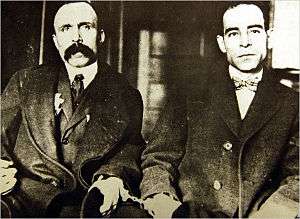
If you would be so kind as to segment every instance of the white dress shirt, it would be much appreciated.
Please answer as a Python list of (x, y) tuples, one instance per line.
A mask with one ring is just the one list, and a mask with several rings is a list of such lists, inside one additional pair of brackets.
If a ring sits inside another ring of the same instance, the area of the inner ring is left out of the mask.
[(95, 77), (98, 71), (98, 65), (97, 60), (96, 62), (90, 65), (83, 67), (79, 68), (71, 66), (71, 65), (66, 62), (65, 63), (65, 64), (70, 82), (71, 83), (73, 82), (76, 75), (81, 74), (84, 76), (84, 77), (83, 81), (84, 89), (90, 84)]
[[(255, 92), (248, 89), (249, 88), (244, 87), (236, 91), (236, 94), (239, 108), (240, 114), (242, 120), (244, 119), (251, 103), (252, 102), (255, 95)], [(229, 73), (231, 78), (234, 77), (244, 80), (254, 79), (257, 81), (261, 81), (263, 72), (263, 70), (257, 73), (243, 73), (237, 70), (237, 69), (230, 65), (229, 68)]]

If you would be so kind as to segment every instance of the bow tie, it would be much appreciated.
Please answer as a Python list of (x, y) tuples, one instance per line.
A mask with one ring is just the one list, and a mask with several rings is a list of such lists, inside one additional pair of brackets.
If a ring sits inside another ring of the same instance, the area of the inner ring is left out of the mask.
[(257, 86), (260, 81), (258, 78), (253, 78), (245, 80), (238, 78), (233, 76), (232, 79), (234, 83), (236, 90), (240, 90), (244, 88), (246, 88), (251, 91), (256, 92), (257, 88)]

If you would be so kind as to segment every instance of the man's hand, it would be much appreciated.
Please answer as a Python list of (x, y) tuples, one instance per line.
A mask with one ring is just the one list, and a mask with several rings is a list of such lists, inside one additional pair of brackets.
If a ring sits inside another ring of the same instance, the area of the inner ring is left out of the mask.
[(163, 193), (155, 194), (153, 198), (148, 198), (143, 202), (144, 206), (144, 209), (148, 211), (148, 213), (154, 217), (155, 218), (171, 218), (173, 213), (181, 204), (181, 202), (176, 200), (171, 196), (167, 195)]
[(1, 159), (0, 160), (0, 189), (1, 195), (4, 195), (9, 193), (13, 188), (17, 181), (17, 180), (15, 177), (15, 175), (17, 171), (17, 169), (15, 168), (9, 167), (14, 164), (13, 163), (12, 161), (8, 161)]
[(98, 179), (98, 180), (94, 182), (90, 188), (90, 190), (95, 187), (97, 187), (103, 195), (104, 197), (103, 203), (99, 210), (102, 215), (106, 215), (116, 208), (120, 195), (120, 191), (124, 190), (124, 186), (122, 180), (116, 177), (110, 177), (106, 179), (103, 180), (103, 176), (101, 175)]

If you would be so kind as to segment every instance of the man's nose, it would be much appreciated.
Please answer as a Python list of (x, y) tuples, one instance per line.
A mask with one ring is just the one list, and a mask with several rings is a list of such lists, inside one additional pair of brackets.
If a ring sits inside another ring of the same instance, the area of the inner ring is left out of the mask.
[(247, 46), (251, 45), (251, 41), (249, 36), (248, 33), (243, 33), (242, 35), (241, 33), (240, 42), (240, 46), (245, 47), (249, 47)]
[(83, 41), (80, 30), (79, 28), (78, 28), (74, 30), (72, 42), (78, 43), (82, 43)]

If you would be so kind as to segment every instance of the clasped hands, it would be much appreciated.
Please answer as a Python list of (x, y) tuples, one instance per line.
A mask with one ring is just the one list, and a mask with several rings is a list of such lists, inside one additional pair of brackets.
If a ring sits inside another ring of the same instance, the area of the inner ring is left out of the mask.
[[(120, 197), (124, 202), (130, 199), (137, 202), (147, 210), (149, 214), (156, 218), (171, 218), (173, 213), (181, 204), (181, 202), (174, 200), (171, 196), (161, 193), (154, 195), (154, 197), (141, 200), (135, 197), (130, 195), (128, 191), (124, 187), (123, 181), (117, 177), (108, 177), (105, 180), (101, 174), (98, 179), (93, 183), (89, 190), (93, 188), (98, 188), (104, 197), (103, 204), (99, 208), (100, 213), (104, 216), (109, 214), (113, 210), (116, 208)], [(0, 191), (1, 195), (5, 195), (9, 193), (13, 188), (17, 181), (15, 174), (17, 173), (17, 169), (12, 166), (14, 162), (0, 159)]]
[(144, 209), (147, 210), (150, 215), (154, 218), (172, 218), (172, 216), (174, 212), (182, 203), (174, 198), (173, 196), (163, 193), (160, 193), (156, 194), (152, 197), (147, 198), (143, 201)]
[(120, 197), (124, 202), (130, 199), (134, 201), (139, 203), (149, 214), (155, 218), (171, 218), (173, 213), (181, 204), (181, 202), (174, 199), (171, 195), (167, 195), (164, 193), (159, 193), (150, 198), (142, 200), (130, 195), (128, 191), (124, 187), (123, 182), (120, 178), (114, 177), (109, 177), (104, 180), (102, 174), (92, 185), (89, 190), (95, 187), (97, 187), (100, 191), (104, 197), (103, 203), (99, 209), (100, 213), (104, 216), (108, 215), (110, 212), (116, 208)]
[(89, 189), (89, 191), (94, 188), (98, 188), (104, 197), (103, 203), (99, 208), (100, 213), (104, 216), (108, 215), (109, 214), (116, 208), (120, 197), (124, 202), (130, 199), (140, 203), (139, 199), (135, 197), (130, 195), (128, 189), (127, 191), (124, 187), (123, 181), (120, 178), (111, 176), (105, 179), (104, 179), (102, 175), (99, 176), (99, 177), (92, 185)]

